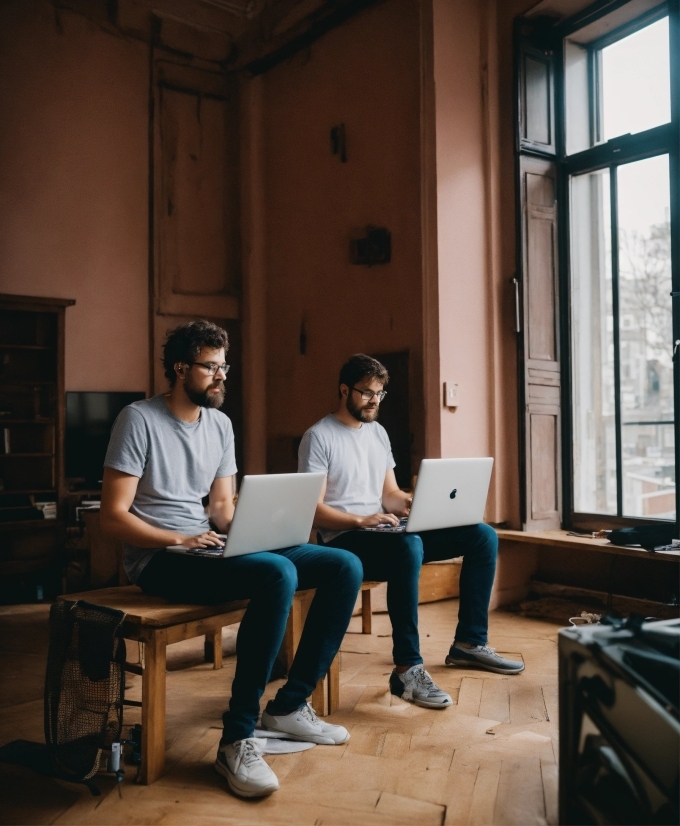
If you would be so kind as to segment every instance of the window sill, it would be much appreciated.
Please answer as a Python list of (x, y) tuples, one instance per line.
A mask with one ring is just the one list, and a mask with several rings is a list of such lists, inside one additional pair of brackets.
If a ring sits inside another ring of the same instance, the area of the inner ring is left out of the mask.
[(567, 531), (555, 530), (528, 532), (504, 529), (496, 530), (499, 539), (530, 545), (537, 545), (572, 549), (589, 550), (602, 553), (668, 561), (677, 561), (680, 557), (680, 550), (653, 553), (633, 547), (624, 547), (613, 545), (606, 539), (568, 536)]

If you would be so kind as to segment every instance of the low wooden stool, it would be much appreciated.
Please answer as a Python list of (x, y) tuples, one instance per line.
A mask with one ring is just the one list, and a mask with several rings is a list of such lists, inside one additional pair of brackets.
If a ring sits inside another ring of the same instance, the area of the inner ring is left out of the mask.
[[(142, 761), (140, 769), (140, 783), (151, 785), (164, 772), (165, 755), (166, 679), (166, 645), (204, 635), (213, 643), (213, 668), (222, 668), (222, 627), (240, 622), (248, 605), (247, 600), (211, 605), (172, 604), (161, 598), (146, 596), (136, 585), (103, 589), (58, 597), (68, 601), (83, 600), (92, 604), (119, 610), (126, 614), (121, 631), (123, 638), (144, 643), (144, 666), (126, 662), (125, 670), (142, 675)], [(337, 655), (326, 676), (316, 687), (312, 702), (320, 716), (324, 716), (339, 705), (339, 661)], [(288, 624), (287, 636), (296, 646), (301, 634), (298, 618), (302, 618), (301, 605), (311, 603), (314, 591), (296, 591)], [(291, 658), (295, 651), (287, 646), (286, 650)]]
[(364, 581), (361, 586), (362, 614), (362, 634), (372, 634), (372, 618), (371, 595), (371, 590), (383, 583), (376, 581)]

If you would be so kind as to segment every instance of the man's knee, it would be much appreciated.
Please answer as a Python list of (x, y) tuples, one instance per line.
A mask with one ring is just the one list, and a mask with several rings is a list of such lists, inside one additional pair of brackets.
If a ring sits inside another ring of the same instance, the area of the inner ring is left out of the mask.
[(361, 585), (363, 578), (363, 566), (361, 560), (354, 554), (346, 550), (338, 549), (336, 553), (337, 576), (341, 578), (343, 582), (354, 586), (358, 589)]
[(273, 556), (267, 562), (264, 571), (261, 572), (263, 582), (270, 588), (290, 595), (291, 599), (298, 586), (298, 579), (297, 570), (294, 564), (284, 556)]
[(476, 535), (475, 545), (480, 553), (491, 560), (495, 561), (497, 557), (498, 547), (498, 537), (496, 531), (488, 525), (483, 523), (480, 523), (474, 526)]
[(420, 568), (424, 561), (424, 548), (422, 540), (420, 536), (416, 534), (403, 534), (398, 536), (398, 540), (395, 544), (394, 557), (394, 561), (403, 565), (412, 566)]

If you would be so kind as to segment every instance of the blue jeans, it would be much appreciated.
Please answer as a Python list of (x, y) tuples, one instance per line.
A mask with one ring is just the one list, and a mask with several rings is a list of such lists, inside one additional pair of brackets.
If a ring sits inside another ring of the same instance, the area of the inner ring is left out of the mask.
[(498, 540), (495, 531), (487, 525), (481, 524), (421, 532), (420, 534), (350, 531), (333, 538), (332, 545), (351, 551), (362, 561), (365, 580), (387, 581), (387, 604), (393, 631), (393, 659), (398, 666), (410, 666), (424, 662), (420, 653), (418, 627), (418, 589), (421, 564), (463, 556), (460, 584), (460, 599), (456, 640), (475, 645), (485, 645), (488, 640), (488, 607), (495, 574)]
[(350, 620), (362, 579), (362, 565), (356, 556), (343, 550), (308, 544), (271, 552), (264, 552), (224, 559), (211, 559), (160, 551), (154, 555), (142, 572), (137, 583), (145, 593), (181, 603), (214, 604), (243, 599), (250, 600), (238, 632), (236, 649), (237, 661), (229, 708), (223, 715), (223, 742), (233, 742), (253, 735), (260, 709), (260, 701), (282, 642), (295, 590), (317, 588), (286, 683), (279, 691), (269, 707), (270, 712), (277, 715), (289, 714), (304, 705), (320, 678), (325, 675), (339, 648)]

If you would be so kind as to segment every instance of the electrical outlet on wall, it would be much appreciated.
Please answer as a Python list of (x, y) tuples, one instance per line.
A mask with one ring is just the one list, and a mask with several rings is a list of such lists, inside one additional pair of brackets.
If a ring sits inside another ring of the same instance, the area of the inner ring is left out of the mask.
[(453, 408), (459, 407), (460, 402), (460, 389), (458, 383), (448, 381), (444, 383), (444, 401), (446, 407)]

